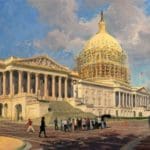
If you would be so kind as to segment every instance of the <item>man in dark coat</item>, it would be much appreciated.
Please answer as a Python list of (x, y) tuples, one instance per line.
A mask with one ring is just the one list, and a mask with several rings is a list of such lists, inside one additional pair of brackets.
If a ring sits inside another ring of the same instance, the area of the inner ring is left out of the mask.
[(45, 126), (46, 128), (45, 121), (45, 117), (42, 117), (41, 119), (41, 123), (40, 128), (39, 137), (41, 137), (41, 133), (44, 132), (44, 137), (47, 137), (46, 134)]

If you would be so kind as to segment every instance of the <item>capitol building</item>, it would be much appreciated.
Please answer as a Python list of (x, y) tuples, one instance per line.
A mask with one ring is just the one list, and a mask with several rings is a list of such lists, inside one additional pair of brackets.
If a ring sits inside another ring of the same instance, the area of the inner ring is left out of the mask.
[(130, 82), (130, 72), (128, 64), (128, 57), (126, 53), (115, 38), (108, 33), (103, 16), (101, 12), (101, 19), (99, 23), (99, 29), (97, 33), (87, 41), (77, 58), (77, 71), (73, 71), (66, 67), (59, 64), (51, 58), (46, 55), (37, 56), (30, 58), (24, 58), (12, 57), (0, 60), (0, 117), (8, 118), (13, 120), (17, 120), (21, 117), (22, 119), (37, 118), (47, 114), (49, 110), (48, 102), (53, 101), (66, 101), (74, 107), (86, 112), (91, 112), (96, 115), (109, 114), (116, 117), (145, 117), (150, 115), (150, 92), (144, 87), (133, 87)]

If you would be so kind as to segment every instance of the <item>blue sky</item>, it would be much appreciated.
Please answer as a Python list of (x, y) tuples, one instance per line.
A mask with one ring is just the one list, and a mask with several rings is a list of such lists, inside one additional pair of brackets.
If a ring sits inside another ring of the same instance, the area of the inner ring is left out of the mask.
[[(86, 41), (97, 32), (98, 29), (97, 24), (99, 20), (100, 12), (103, 9), (107, 26), (109, 32), (118, 39), (123, 48), (128, 53), (129, 65), (131, 69), (131, 78), (132, 84), (137, 85), (143, 84), (150, 87), (150, 43), (149, 45), (150, 37), (150, 0), (132, 0), (134, 1), (126, 0), (120, 2), (120, 0), (85, 0), (83, 4), (83, 0), (0, 0), (0, 58), (6, 58), (10, 56), (26, 57), (30, 57), (34, 55), (47, 54), (60, 63), (71, 67), (75, 67), (75, 58), (82, 49)], [(123, 5), (125, 9), (121, 9)], [(140, 75), (142, 71), (142, 78)]]

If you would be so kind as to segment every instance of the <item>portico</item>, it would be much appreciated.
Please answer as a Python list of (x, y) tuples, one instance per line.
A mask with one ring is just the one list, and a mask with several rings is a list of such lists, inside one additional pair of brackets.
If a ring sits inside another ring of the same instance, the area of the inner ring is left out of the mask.
[(72, 71), (65, 67), (56, 63), (56, 62), (47, 56), (38, 56), (36, 57), (22, 59), (24, 58), (9, 57), (11, 58), (1, 61), (0, 62), (0, 117), (6, 117), (4, 111), (8, 110), (7, 117), (14, 119), (26, 118), (28, 116), (33, 115), (33, 117), (38, 117), (42, 114), (39, 111), (42, 110), (42, 113), (48, 112), (48, 104), (45, 104), (43, 111), (41, 103), (43, 101), (63, 100), (73, 98), (73, 81), (77, 79), (77, 75), (75, 75)]

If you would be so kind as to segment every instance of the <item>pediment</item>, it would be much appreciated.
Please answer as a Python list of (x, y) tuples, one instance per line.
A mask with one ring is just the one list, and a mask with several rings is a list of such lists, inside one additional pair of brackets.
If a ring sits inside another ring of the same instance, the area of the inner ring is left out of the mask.
[(149, 93), (147, 89), (144, 87), (141, 88), (137, 90), (137, 91), (141, 93), (147, 93), (148, 94)]
[(49, 69), (61, 71), (67, 71), (68, 73), (69, 69), (68, 68), (61, 65), (57, 63), (53, 60), (47, 56), (37, 56), (37, 57), (22, 59), (17, 61), (18, 63), (31, 66), (48, 68)]

